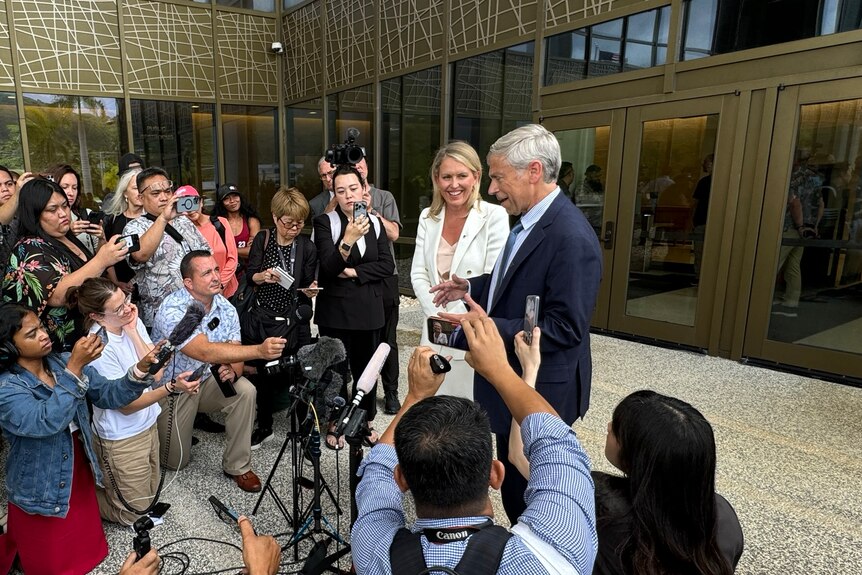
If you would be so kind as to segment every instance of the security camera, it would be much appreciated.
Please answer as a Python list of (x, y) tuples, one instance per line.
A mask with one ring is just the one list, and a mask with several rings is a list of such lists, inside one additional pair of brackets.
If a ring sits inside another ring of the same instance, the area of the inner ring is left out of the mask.
[(282, 43), (280, 42), (272, 42), (271, 47), (271, 51), (276, 54), (281, 54), (284, 52), (284, 48)]

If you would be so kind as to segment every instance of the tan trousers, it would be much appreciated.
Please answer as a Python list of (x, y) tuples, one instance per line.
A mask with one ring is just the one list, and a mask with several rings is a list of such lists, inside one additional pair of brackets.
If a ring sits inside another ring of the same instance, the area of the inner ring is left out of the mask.
[(162, 412), (158, 419), (159, 440), (164, 444), (168, 441), (168, 423), (171, 400), (176, 402), (170, 433), (170, 442), (167, 463), (169, 469), (183, 469), (190, 461), (192, 433), (195, 415), (199, 412), (209, 413), (218, 412), (225, 414), (226, 444), (222, 464), (223, 470), (230, 475), (242, 475), (251, 469), (251, 437), (255, 414), (256, 388), (244, 377), (240, 377), (234, 385), (237, 395), (226, 399), (211, 375), (201, 386), (198, 394), (189, 395), (184, 393), (173, 398), (167, 397), (160, 402)]
[[(788, 307), (798, 307), (802, 289), (801, 262), (804, 250), (804, 246), (786, 246), (782, 245), (780, 249), (778, 268), (779, 272), (783, 269), (783, 273), (785, 282), (784, 305)], [(783, 237), (786, 238), (798, 239), (799, 235), (796, 230), (792, 229), (784, 232)]]
[[(152, 425), (149, 429), (129, 438), (118, 440), (102, 439), (94, 436), (94, 447), (103, 476), (104, 488), (97, 487), (97, 498), (101, 517), (106, 520), (130, 526), (140, 515), (126, 510), (115, 491), (118, 489), (128, 504), (135, 509), (144, 510), (150, 505), (158, 487), (160, 475), (159, 452), (159, 439), (156, 425)], [(111, 471), (105, 463), (106, 457)]]

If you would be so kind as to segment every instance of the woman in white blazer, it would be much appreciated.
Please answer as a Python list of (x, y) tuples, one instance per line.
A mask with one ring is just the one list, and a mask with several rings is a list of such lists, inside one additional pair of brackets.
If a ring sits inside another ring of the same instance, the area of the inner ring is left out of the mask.
[[(509, 235), (509, 219), (504, 208), (481, 200), (479, 191), (482, 171), (481, 162), (475, 150), (466, 142), (454, 141), (439, 149), (432, 164), (433, 199), (430, 207), (423, 210), (419, 218), (411, 276), (412, 286), (426, 316), (435, 316), (441, 311), (464, 314), (467, 310), (462, 302), (451, 302), (445, 309), (435, 307), (428, 289), (454, 275), (465, 279), (492, 272), (497, 258)], [(452, 354), (452, 371), (447, 374), (438, 394), (455, 395), (473, 399), (473, 371), (466, 362), (462, 351), (445, 349), (446, 354)], [(423, 327), (422, 344), (435, 348), (440, 347), (430, 342), (426, 321)]]

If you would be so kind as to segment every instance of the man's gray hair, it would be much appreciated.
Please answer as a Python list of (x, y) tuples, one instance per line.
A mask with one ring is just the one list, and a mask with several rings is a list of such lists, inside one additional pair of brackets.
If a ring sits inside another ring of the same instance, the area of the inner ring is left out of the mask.
[(488, 158), (492, 156), (502, 156), (515, 170), (525, 170), (531, 161), (539, 161), (543, 166), (544, 183), (552, 183), (556, 181), (561, 164), (561, 152), (559, 143), (555, 136), (540, 124), (530, 124), (515, 129), (498, 139), (489, 149)]

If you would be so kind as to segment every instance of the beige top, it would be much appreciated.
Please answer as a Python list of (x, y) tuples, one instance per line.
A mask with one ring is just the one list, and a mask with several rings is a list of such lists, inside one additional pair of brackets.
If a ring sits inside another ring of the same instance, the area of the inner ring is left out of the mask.
[(446, 281), (450, 279), (451, 265), (458, 241), (451, 245), (441, 236), (437, 252), (436, 259), (437, 269), (440, 276), (440, 281)]

